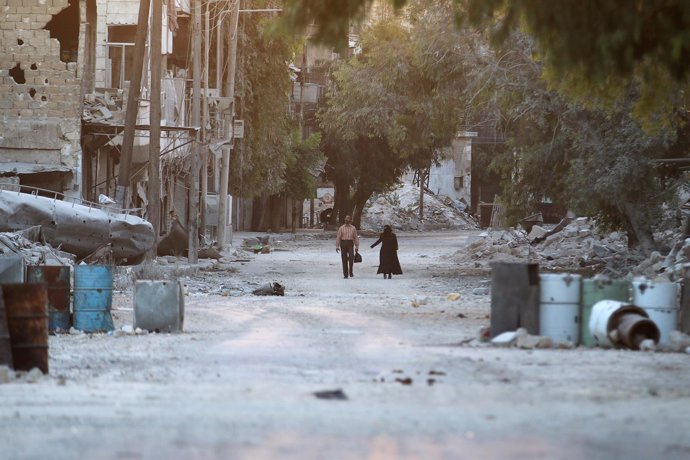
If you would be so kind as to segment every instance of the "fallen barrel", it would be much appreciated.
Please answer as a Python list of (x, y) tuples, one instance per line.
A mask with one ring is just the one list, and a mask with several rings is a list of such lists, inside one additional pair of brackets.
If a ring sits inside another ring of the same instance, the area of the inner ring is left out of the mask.
[(593, 347), (595, 344), (590, 331), (589, 326), (593, 305), (602, 300), (607, 300), (628, 301), (630, 296), (629, 291), (629, 283), (625, 280), (614, 280), (606, 278), (595, 278), (591, 279), (583, 280), (582, 293), (582, 317), (580, 335), (580, 340), (583, 345), (587, 347)]
[(111, 313), (113, 280), (111, 267), (102, 265), (79, 265), (74, 268), (74, 299), (73, 303), (74, 315), (74, 328), (86, 332), (107, 332), (114, 329)]
[(28, 371), (36, 367), (44, 373), (48, 373), (48, 330), (47, 291), (44, 284), (5, 284), (1, 287), (5, 305), (12, 352), (12, 358), (15, 369)]
[(611, 300), (603, 300), (596, 303), (593, 307), (589, 326), (595, 345), (603, 347), (616, 347), (620, 346), (636, 350), (640, 349), (640, 344), (645, 340), (652, 339), (656, 345), (659, 341), (660, 333), (656, 325), (648, 316), (644, 309), (626, 302)]
[(68, 331), (71, 325), (70, 314), (70, 266), (29, 266), (27, 269), (27, 283), (41, 283), (46, 285), (48, 301), (49, 326), (49, 331), (58, 331), (56, 330)]

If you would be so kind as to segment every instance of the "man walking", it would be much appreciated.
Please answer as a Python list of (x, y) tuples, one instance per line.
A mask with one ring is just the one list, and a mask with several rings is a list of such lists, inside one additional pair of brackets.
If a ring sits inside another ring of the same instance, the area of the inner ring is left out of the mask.
[(358, 251), (359, 245), (359, 240), (356, 227), (351, 224), (352, 221), (349, 215), (344, 218), (344, 223), (338, 230), (336, 240), (336, 252), (340, 252), (341, 256), (344, 278), (354, 277), (353, 271), (354, 257), (355, 251)]

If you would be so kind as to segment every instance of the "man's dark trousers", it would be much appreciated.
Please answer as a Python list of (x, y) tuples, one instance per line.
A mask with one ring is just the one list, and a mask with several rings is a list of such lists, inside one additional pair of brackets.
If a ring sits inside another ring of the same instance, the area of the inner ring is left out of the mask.
[(342, 240), (340, 244), (343, 273), (344, 277), (353, 276), (354, 250), (354, 240)]

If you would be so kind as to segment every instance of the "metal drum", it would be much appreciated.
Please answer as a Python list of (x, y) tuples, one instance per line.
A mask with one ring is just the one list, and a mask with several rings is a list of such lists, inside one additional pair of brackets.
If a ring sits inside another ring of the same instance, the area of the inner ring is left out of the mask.
[(646, 311), (649, 317), (657, 326), (661, 334), (659, 344), (664, 345), (668, 345), (670, 332), (677, 329), (680, 306), (679, 293), (680, 295), (680, 288), (679, 284), (671, 282), (656, 282), (644, 279), (637, 279), (632, 282), (633, 288), (633, 303)]
[(568, 342), (577, 345), (579, 336), (581, 289), (582, 276), (565, 273), (561, 274), (540, 274), (540, 308), (539, 325), (540, 335), (550, 337), (555, 343)]
[(25, 262), (22, 256), (9, 256), (3, 255), (0, 259), (0, 284), (24, 283)]
[(2, 293), (2, 289), (0, 286), (0, 366), (8, 366), (13, 369), (12, 351), (6, 312)]
[(602, 300), (613, 300), (627, 302), (629, 299), (629, 283), (625, 280), (612, 280), (604, 278), (591, 279), (583, 280), (582, 293), (582, 302), (581, 343), (587, 347), (594, 347), (595, 343), (590, 330), (589, 326), (593, 305)]
[(41, 283), (46, 285), (48, 299), (49, 331), (68, 331), (71, 325), (70, 314), (70, 266), (29, 266), (27, 269), (27, 283)]
[(649, 319), (646, 311), (639, 307), (625, 302), (613, 300), (602, 300), (593, 305), (589, 326), (595, 345), (602, 347), (622, 347), (634, 349), (639, 349), (641, 344), (645, 340), (652, 340), (655, 344), (659, 342), (660, 333), (655, 323)]
[(2, 289), (11, 343), (13, 364), (15, 369), (28, 371), (35, 367), (39, 368), (44, 373), (48, 373), (48, 312), (47, 307), (48, 303), (47, 292), (45, 285), (39, 284), (3, 284)]
[(183, 286), (181, 282), (140, 280), (136, 282), (134, 297), (134, 322), (133, 327), (158, 332), (182, 332), (184, 316), (184, 303)]
[(114, 329), (111, 312), (113, 281), (112, 270), (110, 266), (96, 265), (79, 265), (74, 267), (74, 299), (73, 303), (74, 317), (74, 327), (85, 332), (107, 332)]

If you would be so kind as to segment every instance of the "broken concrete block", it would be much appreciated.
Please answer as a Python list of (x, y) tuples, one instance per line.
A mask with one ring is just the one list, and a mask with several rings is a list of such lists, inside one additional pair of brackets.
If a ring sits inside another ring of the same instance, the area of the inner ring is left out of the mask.
[(538, 238), (541, 238), (545, 236), (547, 232), (547, 230), (540, 226), (536, 225), (534, 225), (528, 235), (528, 239), (529, 241), (533, 241)]
[(514, 345), (517, 339), (518, 334), (517, 331), (509, 331), (500, 334), (492, 339), (491, 343), (495, 345), (500, 346), (508, 347)]
[(488, 295), (489, 293), (489, 288), (485, 287), (480, 287), (473, 289), (473, 294), (476, 295)]
[(537, 349), (551, 348), (553, 344), (551, 338), (545, 336), (531, 335), (527, 334), (518, 336), (516, 343), (517, 347), (524, 349), (532, 349), (539, 348)]
[(487, 342), (490, 340), (491, 336), (491, 331), (490, 326), (483, 326), (479, 328), (478, 333), (478, 338), (479, 342)]
[(14, 371), (13, 371), (7, 366), (0, 366), (0, 384), (8, 383), (13, 380), (14, 376)]
[(680, 331), (674, 330), (669, 333), (669, 341), (668, 345), (671, 350), (678, 352), (682, 351), (690, 346), (690, 336)]
[(651, 339), (645, 339), (640, 343), (639, 348), (642, 351), (655, 351), (656, 349), (656, 343)]

